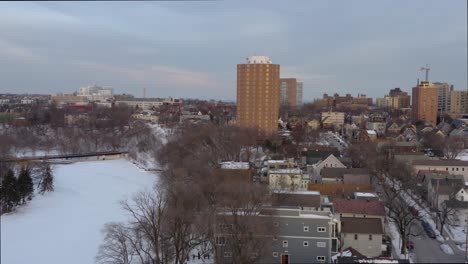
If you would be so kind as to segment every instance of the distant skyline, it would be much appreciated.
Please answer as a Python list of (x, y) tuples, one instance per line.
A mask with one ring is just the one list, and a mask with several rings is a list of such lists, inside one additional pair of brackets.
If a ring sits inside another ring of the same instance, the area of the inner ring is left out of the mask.
[(0, 2), (0, 93), (42, 93), (73, 92), (84, 86), (95, 83), (113, 87), (116, 93), (130, 93), (141, 97), (146, 86), (148, 97), (171, 97), (236, 100), (236, 65), (245, 62), (245, 58), (254, 54), (269, 56), (273, 63), (280, 64), (281, 78), (294, 77), (304, 82), (304, 102), (321, 97), (323, 93), (364, 94), (374, 98), (383, 96), (392, 88), (399, 87), (410, 94), (417, 78), (424, 79), (424, 73), (417, 70), (422, 66), (430, 64), (429, 81), (451, 82), (457, 90), (468, 90), (467, 70), (467, 0), (443, 0), (390, 0), (374, 1), (370, 0), (334, 1), (316, 0), (312, 1), (243, 1), (117, 2)]

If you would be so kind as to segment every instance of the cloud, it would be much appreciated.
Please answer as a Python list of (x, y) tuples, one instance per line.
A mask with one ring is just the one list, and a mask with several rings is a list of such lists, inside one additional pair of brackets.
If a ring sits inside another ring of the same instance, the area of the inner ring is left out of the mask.
[(284, 78), (290, 77), (291, 78), (295, 78), (299, 80), (313, 80), (320, 79), (324, 80), (329, 79), (336, 79), (336, 75), (332, 74), (328, 74), (312, 73), (304, 71), (305, 67), (289, 66), (281, 66), (281, 77)]
[(220, 84), (216, 79), (205, 73), (169, 66), (163, 65), (151, 65), (135, 68), (125, 67), (93, 62), (79, 62), (78, 65), (84, 68), (110, 73), (113, 75), (128, 78), (142, 85), (157, 84), (165, 84), (177, 87), (211, 90), (220, 86)]
[(18, 60), (24, 62), (31, 63), (35, 63), (43, 61), (43, 59), (40, 55), (36, 54), (29, 49), (20, 46), (6, 41), (1, 39), (0, 40), (0, 58), (2, 58), (14, 60)]

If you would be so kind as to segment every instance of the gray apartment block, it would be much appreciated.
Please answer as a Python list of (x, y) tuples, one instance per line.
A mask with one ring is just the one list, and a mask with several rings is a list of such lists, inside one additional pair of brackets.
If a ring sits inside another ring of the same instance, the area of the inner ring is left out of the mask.
[[(337, 229), (338, 223), (333, 218), (331, 212), (326, 210), (307, 208), (302, 209), (295, 207), (273, 207), (269, 208), (265, 208), (262, 212), (273, 220), (272, 230), (271, 243), (260, 259), (256, 263), (331, 263), (331, 256), (337, 253), (338, 249)], [(221, 248), (218, 244), (216, 252), (223, 256), (222, 263), (231, 263), (231, 252), (226, 252), (219, 249)], [(261, 213), (258, 217), (262, 217)]]

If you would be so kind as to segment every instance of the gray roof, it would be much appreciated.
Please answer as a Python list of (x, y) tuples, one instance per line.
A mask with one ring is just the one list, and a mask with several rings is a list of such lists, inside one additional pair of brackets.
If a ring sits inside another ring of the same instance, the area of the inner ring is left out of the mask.
[(412, 164), (415, 165), (438, 166), (468, 166), (468, 161), (460, 160), (413, 160)]
[(369, 234), (383, 234), (383, 229), (381, 219), (377, 218), (365, 218), (345, 217), (341, 217), (341, 229), (343, 233)]
[(326, 168), (322, 168), (321, 172), (322, 178), (336, 178), (343, 179), (344, 175), (344, 174), (355, 175), (360, 175), (367, 174), (369, 173), (367, 169), (361, 168), (332, 168), (324, 167)]

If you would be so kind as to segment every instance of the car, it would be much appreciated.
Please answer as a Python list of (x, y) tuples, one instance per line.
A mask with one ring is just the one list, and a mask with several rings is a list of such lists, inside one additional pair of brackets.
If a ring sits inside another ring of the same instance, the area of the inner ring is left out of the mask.
[(427, 236), (433, 239), (437, 238), (436, 237), (436, 236), (433, 230), (431, 229), (425, 229)]
[(410, 250), (413, 250), (415, 246), (413, 242), (410, 240), (406, 240), (406, 248)]
[(410, 206), (409, 209), (412, 215), (415, 216), (419, 216), (419, 211), (417, 210), (412, 206)]

